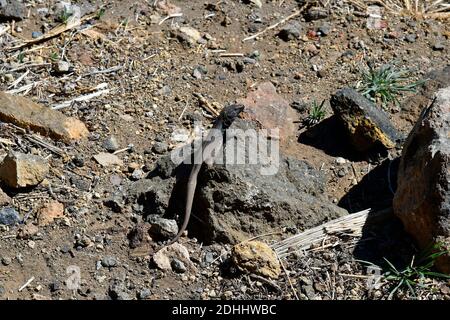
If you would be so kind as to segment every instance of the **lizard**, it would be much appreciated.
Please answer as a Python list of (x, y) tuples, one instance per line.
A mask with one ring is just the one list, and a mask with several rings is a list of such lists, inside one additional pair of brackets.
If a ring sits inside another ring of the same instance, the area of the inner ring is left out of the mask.
[[(194, 161), (188, 179), (186, 197), (184, 218), (183, 223), (177, 234), (167, 245), (172, 244), (178, 240), (187, 227), (190, 218), (197, 182), (197, 177), (203, 163), (205, 163), (209, 166), (213, 165), (214, 159), (211, 151), (216, 150), (222, 145), (222, 138), (225, 131), (239, 115), (244, 110), (244, 106), (238, 104), (235, 104), (224, 107), (214, 122), (212, 127), (207, 136), (203, 141), (201, 148), (194, 150)], [(221, 136), (217, 136), (219, 132)]]

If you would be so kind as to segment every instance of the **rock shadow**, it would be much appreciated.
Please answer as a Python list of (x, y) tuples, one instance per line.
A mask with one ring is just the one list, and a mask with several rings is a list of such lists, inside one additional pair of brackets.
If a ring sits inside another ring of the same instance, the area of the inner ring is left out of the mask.
[(337, 117), (334, 115), (309, 128), (300, 134), (297, 142), (308, 145), (321, 150), (328, 155), (335, 157), (342, 157), (354, 162), (365, 160), (373, 158), (378, 158), (381, 154), (384, 158), (387, 154), (385, 148), (380, 145), (375, 146), (366, 153), (361, 153), (355, 150), (350, 141), (345, 127), (340, 123)]

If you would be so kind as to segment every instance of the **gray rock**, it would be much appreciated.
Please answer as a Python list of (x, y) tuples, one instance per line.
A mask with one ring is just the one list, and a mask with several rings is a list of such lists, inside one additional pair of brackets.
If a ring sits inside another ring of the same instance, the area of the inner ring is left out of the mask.
[(53, 65), (53, 69), (56, 73), (61, 74), (63, 74), (71, 72), (72, 70), (70, 63), (66, 61), (60, 60)]
[(104, 167), (112, 166), (117, 165), (122, 165), (123, 163), (121, 159), (116, 155), (102, 152), (94, 156), (93, 157), (95, 161)]
[(314, 300), (316, 298), (316, 294), (314, 289), (312, 285), (304, 285), (306, 286), (302, 286), (302, 290), (305, 294), (309, 300)]
[(117, 259), (115, 257), (111, 256), (105, 256), (101, 261), (101, 265), (104, 267), (110, 268), (117, 267), (118, 265)]
[(355, 148), (361, 152), (365, 152), (377, 145), (383, 145), (386, 149), (394, 148), (402, 138), (390, 121), (388, 116), (382, 109), (377, 107), (373, 103), (351, 88), (345, 88), (336, 92), (330, 99), (330, 103), (334, 113), (347, 130), (350, 140)]
[(305, 19), (308, 21), (312, 21), (326, 18), (328, 17), (328, 13), (324, 8), (318, 7), (312, 7), (306, 12), (305, 17)]
[(409, 34), (405, 36), (405, 41), (406, 41), (410, 43), (414, 43), (416, 40), (416, 35), (414, 34)]
[(118, 150), (120, 147), (115, 136), (110, 136), (103, 142), (102, 147), (108, 151), (110, 152), (114, 152)]
[[(294, 229), (303, 229), (315, 226), (325, 221), (344, 215), (346, 211), (328, 202), (325, 196), (325, 176), (305, 162), (280, 155), (278, 170), (271, 175), (267, 175), (270, 170), (261, 163), (270, 163), (266, 155), (260, 154), (260, 162), (256, 164), (249, 164), (249, 155), (256, 151), (248, 148), (245, 154), (245, 164), (230, 164), (224, 165), (216, 164), (212, 168), (201, 170), (198, 179), (196, 198), (193, 205), (192, 213), (197, 219), (192, 219), (189, 228), (194, 235), (206, 243), (214, 241), (235, 243), (256, 235), (277, 230), (282, 226)], [(230, 129), (256, 129), (252, 123), (241, 120), (236, 120)], [(242, 147), (245, 143), (245, 137), (240, 135), (234, 136), (229, 135), (227, 139), (233, 139)], [(183, 213), (184, 204), (178, 210)]]
[(259, 60), (261, 56), (261, 53), (257, 50), (253, 51), (249, 56), (249, 58), (257, 60)]
[(131, 298), (127, 292), (126, 289), (124, 282), (117, 279), (115, 279), (111, 285), (110, 285), (108, 293), (111, 299), (116, 300), (131, 300)]
[(41, 37), (43, 35), (42, 32), (38, 31), (33, 31), (31, 35), (33, 39), (35, 39)]
[(176, 236), (178, 232), (178, 226), (175, 220), (168, 219), (162, 218), (157, 215), (150, 215), (147, 220), (150, 224), (149, 233), (153, 238), (158, 239), (168, 239), (172, 238)]
[(115, 192), (108, 198), (103, 201), (103, 204), (112, 210), (113, 212), (120, 213), (122, 212), (124, 205), (124, 199), (123, 194), (119, 192)]
[(184, 273), (188, 270), (187, 269), (184, 263), (178, 259), (174, 258), (171, 263), (172, 270), (177, 273)]
[(13, 20), (20, 21), (26, 18), (26, 8), (24, 4), (20, 1), (14, 0), (0, 0), (0, 22), (3, 20)]
[(145, 288), (141, 290), (137, 293), (137, 295), (138, 299), (143, 300), (148, 299), (150, 297), (151, 293), (150, 289), (146, 288)]
[(327, 36), (331, 33), (332, 29), (332, 25), (331, 24), (326, 22), (327, 23), (323, 23), (318, 29), (318, 30), (323, 36)]
[(136, 181), (142, 179), (145, 175), (144, 171), (140, 169), (135, 169), (137, 170), (134, 170), (131, 176), (131, 180)]
[(5, 207), (1, 209), (0, 210), (0, 224), (10, 226), (14, 225), (20, 222), (20, 220), (21, 220), (19, 215), (15, 209), (11, 207)]
[[(316, 170), (305, 162), (281, 156), (279, 163), (279, 170), (273, 175), (262, 175), (264, 166), (260, 164), (248, 164), (224, 165), (216, 164), (211, 169), (203, 168), (198, 177), (197, 191), (192, 214), (199, 219), (192, 218), (188, 229), (204, 241), (238, 242), (255, 235), (277, 230), (281, 227), (289, 227), (293, 230), (315, 226), (325, 221), (344, 215), (346, 211), (330, 203), (325, 196), (325, 177), (322, 172)], [(190, 173), (182, 171), (183, 165), (179, 167), (166, 158), (159, 163), (156, 168), (147, 179), (143, 179), (131, 185), (128, 191), (128, 202), (141, 204), (144, 215), (154, 214), (159, 215), (175, 215), (184, 212), (184, 202), (176, 199), (185, 199), (186, 178)], [(253, 124), (239, 119), (232, 125), (233, 129), (256, 129)], [(240, 144), (244, 142), (242, 137), (236, 137)], [(180, 182), (176, 184), (175, 174)], [(263, 161), (269, 160), (262, 155)], [(248, 158), (248, 151), (244, 156)], [(176, 233), (173, 229), (172, 235)]]
[(200, 80), (202, 77), (202, 73), (196, 68), (195, 68), (192, 75), (193, 75), (194, 78)]
[(287, 41), (288, 41), (300, 38), (302, 30), (302, 29), (301, 25), (297, 22), (292, 22), (287, 24), (282, 28), (278, 34), (278, 35), (282, 40)]
[(437, 41), (439, 42), (434, 43), (432, 49), (435, 51), (441, 51), (445, 50), (445, 46), (444, 43)]
[(168, 148), (168, 147), (167, 143), (163, 142), (155, 142), (152, 149), (156, 154), (163, 154), (167, 152)]
[(174, 179), (164, 179), (158, 176), (156, 176), (151, 179), (142, 179), (130, 185), (127, 191), (127, 203), (137, 204), (142, 207), (141, 211), (146, 216), (153, 214), (160, 215), (164, 215), (168, 208), (172, 190), (175, 184)]
[(434, 243), (440, 243), (444, 246), (438, 251), (447, 251), (446, 255), (439, 257), (436, 262), (436, 267), (446, 274), (450, 273), (450, 244), (448, 240), (450, 236), (450, 143), (448, 135), (450, 131), (450, 86), (437, 92), (435, 101), (426, 107), (407, 139), (404, 146), (398, 172), (398, 185), (393, 202), (394, 213), (401, 219), (405, 228), (423, 249)]
[(157, 95), (164, 96), (170, 95), (171, 91), (172, 93), (172, 88), (171, 90), (170, 86), (166, 85), (164, 86), (160, 89), (157, 91)]
[(80, 168), (84, 166), (85, 162), (84, 161), (84, 157), (81, 155), (77, 155), (72, 159), (72, 163), (76, 166)]
[(243, 63), (246, 64), (256, 64), (257, 61), (254, 59), (248, 57), (244, 57), (243, 59)]
[(4, 287), (0, 284), (0, 298), (3, 297), (6, 291)]
[(72, 176), (71, 178), (70, 176), (70, 181), (71, 185), (75, 186), (77, 189), (82, 191), (89, 192), (91, 187), (91, 183), (89, 180), (76, 176)]
[(7, 266), (11, 264), (12, 263), (12, 259), (9, 257), (2, 257), (1, 261), (4, 266)]

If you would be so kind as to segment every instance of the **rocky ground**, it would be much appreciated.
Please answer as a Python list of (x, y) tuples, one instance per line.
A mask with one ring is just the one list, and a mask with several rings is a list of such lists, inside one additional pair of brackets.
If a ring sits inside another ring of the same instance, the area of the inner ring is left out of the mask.
[[(377, 28), (368, 28), (367, 7), (355, 1), (188, 1), (71, 1), (80, 10), (81, 22), (72, 27), (74, 15), (59, 1), (15, 1), (0, 10), (0, 154), (0, 261), (0, 299), (388, 299), (393, 283), (386, 280), (376, 287), (368, 285), (371, 275), (364, 260), (382, 265), (385, 257), (400, 269), (408, 265), (419, 251), (398, 220), (391, 216), (384, 223), (366, 228), (357, 236), (344, 232), (332, 234), (316, 245), (281, 259), (279, 263), (269, 245), (336, 218), (372, 207), (374, 211), (391, 208), (396, 186), (397, 170), (402, 143), (437, 89), (450, 86), (450, 50), (448, 21), (386, 12)], [(245, 105), (248, 111), (233, 126), (280, 127), (280, 171), (269, 179), (258, 174), (259, 167), (208, 168), (201, 171), (193, 221), (177, 245), (159, 251), (164, 240), (175, 236), (181, 221), (184, 190), (173, 177), (179, 173), (168, 160), (169, 152), (198, 136), (198, 120), (207, 128), (217, 110), (236, 101)], [(386, 64), (410, 71), (408, 81), (428, 79), (417, 91), (399, 95), (400, 104), (388, 104), (386, 120), (395, 132), (395, 138), (386, 130), (373, 140), (382, 140), (382, 145), (368, 152), (357, 152), (339, 121), (346, 117), (337, 91), (345, 87), (357, 87), (364, 70)], [(414, 294), (402, 288), (392, 298), (450, 299), (449, 281), (426, 277)], [(312, 102), (326, 100), (326, 118), (313, 126), (304, 126)], [(263, 271), (245, 265), (246, 253), (262, 251)], [(234, 244), (259, 236), (253, 247), (233, 248)], [(263, 30), (293, 14), (292, 18), (272, 29)], [(68, 30), (61, 33), (52, 29), (59, 25)], [(261, 31), (260, 37), (244, 40)], [(7, 93), (25, 98), (12, 98)]]

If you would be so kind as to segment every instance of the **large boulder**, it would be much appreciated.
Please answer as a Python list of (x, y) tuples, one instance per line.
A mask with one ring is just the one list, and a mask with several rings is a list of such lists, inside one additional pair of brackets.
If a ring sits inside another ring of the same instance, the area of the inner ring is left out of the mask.
[(381, 145), (388, 149), (394, 148), (401, 139), (401, 137), (395, 128), (391, 123), (387, 114), (359, 93), (351, 88), (345, 88), (336, 92), (330, 99), (330, 103), (334, 113), (346, 129), (349, 135), (351, 142), (355, 149), (361, 152), (365, 152), (378, 145)]
[(12, 0), (0, 0), (0, 22), (12, 20), (20, 21), (26, 18), (26, 8), (22, 1)]
[[(209, 168), (204, 165), (198, 176), (198, 182), (192, 210), (192, 217), (188, 226), (189, 233), (207, 244), (213, 241), (235, 243), (263, 233), (276, 233), (286, 227), (286, 232), (295, 232), (318, 225), (326, 221), (345, 215), (347, 211), (332, 204), (325, 195), (325, 175), (304, 161), (284, 157), (277, 148), (272, 149), (273, 153), (258, 152), (256, 143), (249, 142), (250, 136), (242, 133), (249, 129), (255, 130), (255, 125), (251, 122), (237, 119), (227, 132), (227, 140), (224, 161), (215, 164)], [(173, 171), (164, 160), (149, 179), (134, 184), (128, 192), (128, 198), (132, 203), (135, 198), (143, 207), (143, 213), (156, 214), (164, 212), (167, 217), (179, 216), (183, 220), (186, 192), (186, 180), (189, 175), (181, 165)], [(229, 141), (236, 142), (237, 149), (245, 150), (233, 163), (228, 160)], [(263, 142), (258, 141), (258, 148), (264, 148)], [(270, 141), (264, 135), (261, 141)], [(251, 156), (258, 156), (256, 163)], [(272, 140), (274, 144), (279, 140)]]
[[(425, 248), (436, 242), (443, 244), (442, 250), (450, 250), (450, 132), (450, 87), (437, 91), (434, 101), (424, 110), (405, 143), (398, 171), (398, 187), (393, 201), (394, 212), (402, 221), (406, 229), (416, 240), (421, 248)], [(437, 266), (442, 272), (450, 273), (450, 256), (446, 255), (437, 260)]]
[(419, 117), (423, 109), (430, 105), (434, 97), (437, 90), (450, 86), (450, 65), (444, 67), (446, 68), (434, 70), (426, 74), (423, 78), (424, 82), (418, 89), (416, 94), (408, 98), (401, 106), (401, 112), (398, 113), (401, 128), (406, 128), (408, 133)]

